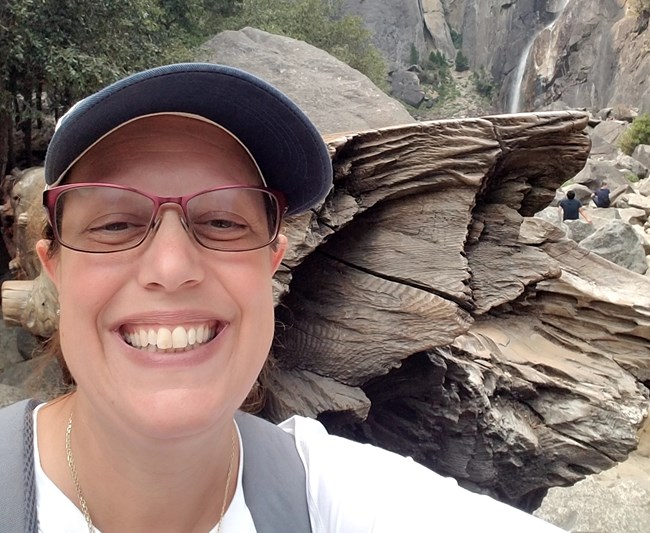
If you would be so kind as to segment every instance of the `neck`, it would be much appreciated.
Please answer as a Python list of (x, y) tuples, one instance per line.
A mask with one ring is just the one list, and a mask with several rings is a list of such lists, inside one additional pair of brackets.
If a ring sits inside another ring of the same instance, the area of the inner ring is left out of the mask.
[[(43, 408), (39, 414), (39, 449), (44, 470), (56, 485), (78, 506), (78, 496), (67, 465), (65, 450), (58, 443), (64, 443), (64, 433), (70, 413), (75, 417), (71, 442), (79, 482), (94, 524), (104, 532), (131, 530), (186, 531), (190, 530), (205, 531), (215, 526), (220, 520), (224, 499), (228, 504), (234, 495), (239, 461), (238, 439), (235, 439), (235, 454), (232, 453), (234, 424), (231, 416), (217, 427), (189, 437), (162, 440), (144, 437), (96, 416), (89, 417), (81, 401), (72, 396)], [(231, 456), (233, 461), (232, 480), (225, 495)]]

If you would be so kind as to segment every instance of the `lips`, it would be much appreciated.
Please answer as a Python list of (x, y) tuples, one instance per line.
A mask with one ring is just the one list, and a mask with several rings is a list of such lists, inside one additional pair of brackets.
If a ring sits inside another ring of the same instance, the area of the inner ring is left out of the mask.
[(190, 350), (211, 341), (224, 328), (222, 324), (213, 322), (186, 326), (182, 325), (154, 327), (148, 326), (123, 326), (120, 330), (120, 334), (126, 343), (135, 348), (152, 352), (181, 352)]

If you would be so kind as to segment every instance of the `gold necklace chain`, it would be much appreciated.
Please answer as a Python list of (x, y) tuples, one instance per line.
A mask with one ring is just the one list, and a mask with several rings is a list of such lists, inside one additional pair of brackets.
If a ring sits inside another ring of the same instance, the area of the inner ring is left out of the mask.
[(82, 491), (79, 481), (76, 467), (73, 456), (71, 445), (71, 437), (73, 422), (72, 412), (71, 411), (66, 430), (65, 443), (67, 460), (71, 475), (77, 494), (80, 506), (88, 527), (89, 533), (94, 533), (94, 528), (87, 504)]
[[(89, 533), (94, 533), (95, 529), (93, 525), (89, 510), (80, 485), (72, 451), (71, 442), (71, 438), (73, 423), (73, 417), (71, 411), (66, 430), (65, 441), (66, 455), (69, 468), (81, 509), (87, 524)], [(220, 533), (223, 519), (226, 510), (229, 488), (231, 480), (235, 453), (235, 430), (233, 425), (231, 432), (231, 451), (226, 481), (225, 491), (219, 521), (217, 525), (217, 533)]]

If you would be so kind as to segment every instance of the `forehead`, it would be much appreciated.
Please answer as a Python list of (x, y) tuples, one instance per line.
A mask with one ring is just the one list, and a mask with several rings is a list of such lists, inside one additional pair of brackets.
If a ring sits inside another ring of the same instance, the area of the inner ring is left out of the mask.
[(191, 186), (191, 178), (199, 181), (201, 188), (231, 184), (263, 185), (263, 179), (253, 158), (237, 139), (227, 131), (212, 123), (181, 115), (157, 115), (142, 118), (128, 123), (113, 131), (88, 150), (72, 167), (65, 179), (66, 183), (97, 182), (119, 183), (136, 187), (149, 184), (154, 177), (156, 183), (180, 178), (186, 186)]

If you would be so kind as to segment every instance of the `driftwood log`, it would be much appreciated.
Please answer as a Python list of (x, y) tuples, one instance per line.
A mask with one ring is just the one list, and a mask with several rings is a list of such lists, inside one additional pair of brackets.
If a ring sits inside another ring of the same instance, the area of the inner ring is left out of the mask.
[[(334, 188), (321, 207), (288, 221), (285, 232), (293, 245), (276, 279), (278, 327), (267, 384), (266, 416), (275, 420), (297, 413), (319, 418), (334, 432), (408, 454), (441, 473), (456, 477), (463, 485), (525, 508), (536, 507), (548, 487), (569, 484), (622, 460), (636, 445), (636, 432), (647, 414), (650, 377), (650, 280), (624, 270), (579, 248), (551, 225), (531, 216), (551, 203), (557, 188), (583, 168), (590, 149), (586, 115), (576, 112), (552, 112), (421, 123), (328, 137), (335, 173)], [(6, 282), (3, 287), (3, 310), (7, 323), (19, 323), (40, 335), (56, 325), (54, 304), (34, 298), (16, 313), (5, 305), (17, 282)], [(26, 319), (32, 306), (40, 306), (49, 311), (40, 320), (40, 330)]]
[(8, 326), (22, 326), (38, 337), (48, 338), (56, 330), (58, 323), (56, 312), (58, 305), (56, 301), (56, 290), (47, 276), (40, 273), (40, 264), (35, 251), (35, 244), (42, 236), (45, 218), (41, 197), (44, 185), (44, 174), (42, 168), (33, 168), (7, 180), (8, 192), (5, 196), (1, 211), (3, 236), (8, 250), (13, 257), (9, 266), (15, 280), (7, 282), (2, 286), (2, 310), (5, 322)]

